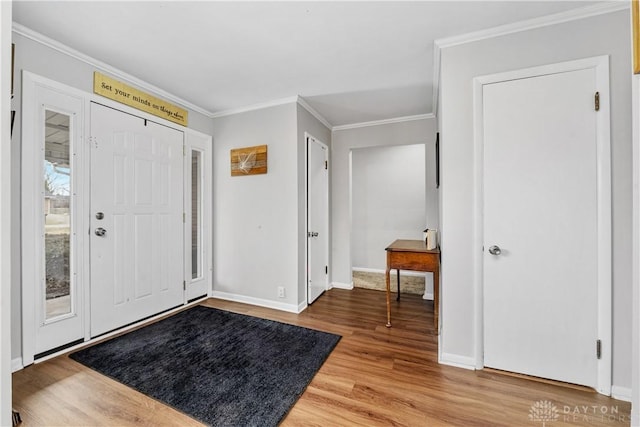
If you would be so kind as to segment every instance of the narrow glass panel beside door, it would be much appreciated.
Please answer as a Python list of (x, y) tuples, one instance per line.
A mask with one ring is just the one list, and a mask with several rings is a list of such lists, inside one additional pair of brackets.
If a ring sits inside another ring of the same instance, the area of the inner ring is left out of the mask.
[(70, 135), (69, 131), (70, 119), (68, 115), (46, 110), (44, 162), (43, 169), (44, 209), (45, 292), (41, 293), (45, 298), (45, 317), (46, 321), (72, 313), (71, 247), (71, 179), (70, 144)]
[(202, 252), (201, 248), (202, 242), (201, 210), (202, 202), (202, 152), (193, 149), (191, 159), (192, 173), (191, 192), (191, 214), (192, 218), (191, 233), (192, 267), (192, 279), (197, 279), (202, 277), (202, 263), (201, 256)]

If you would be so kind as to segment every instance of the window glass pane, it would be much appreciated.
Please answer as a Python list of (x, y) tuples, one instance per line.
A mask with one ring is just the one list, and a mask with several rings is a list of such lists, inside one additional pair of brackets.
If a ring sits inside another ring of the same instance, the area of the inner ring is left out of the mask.
[(192, 279), (196, 279), (202, 277), (201, 268), (201, 260), (202, 254), (201, 247), (202, 243), (201, 232), (201, 211), (202, 191), (201, 187), (202, 161), (202, 153), (194, 150), (191, 157), (192, 169), (191, 196), (192, 206), (192, 210), (191, 214), (192, 222), (191, 238), (192, 244)]
[(45, 146), (43, 172), (44, 198), (45, 281), (46, 319), (52, 318), (70, 313), (72, 309), (71, 296), (71, 276), (70, 272), (71, 264), (71, 196), (70, 134), (69, 136), (70, 116), (47, 110), (45, 128)]

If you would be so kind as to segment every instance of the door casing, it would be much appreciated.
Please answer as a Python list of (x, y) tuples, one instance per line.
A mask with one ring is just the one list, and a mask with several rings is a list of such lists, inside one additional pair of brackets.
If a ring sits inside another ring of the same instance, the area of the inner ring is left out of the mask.
[[(105, 106), (130, 114), (156, 122), (165, 126), (183, 131), (187, 134), (198, 133), (193, 130), (122, 104), (69, 86), (24, 70), (22, 84), (28, 83), (40, 87), (46, 87), (63, 94), (75, 96), (83, 100), (83, 122), (81, 126), (84, 140), (82, 145), (89, 144), (90, 108), (91, 102), (97, 102)], [(91, 340), (90, 323), (90, 292), (83, 292), (81, 304), (86, 308), (84, 319), (84, 342), (41, 358), (34, 360), (35, 314), (35, 302), (33, 292), (27, 285), (22, 297), (22, 356), (20, 366), (15, 365), (15, 370), (30, 364), (44, 361), (70, 350), (91, 344), (96, 340)], [(77, 245), (82, 253), (77, 264), (77, 274), (84, 277), (84, 287), (87, 291), (90, 287), (89, 278), (90, 266), (89, 251), (81, 248), (89, 248), (89, 236), (87, 232), (78, 233), (78, 240)], [(88, 230), (90, 221), (90, 195), (89, 186), (85, 185), (79, 194), (77, 203), (78, 211), (77, 215), (79, 223), (78, 230)], [(82, 167), (82, 171), (78, 176), (78, 180), (87, 183), (90, 179), (90, 159), (88, 149), (77, 163), (77, 167)], [(203, 237), (209, 246), (209, 255), (203, 259), (203, 268), (211, 273), (212, 267), (211, 249), (212, 235), (212, 228), (210, 226)], [(35, 97), (28, 95), (34, 91), (23, 91), (23, 120), (35, 108), (33, 104)], [(122, 328), (118, 331), (104, 335), (101, 340), (126, 330), (136, 328), (139, 323)], [(211, 205), (211, 192), (207, 191), (204, 203)], [(212, 275), (208, 273), (206, 288), (211, 290)], [(148, 323), (154, 320), (159, 316), (155, 316), (143, 321)], [(212, 168), (212, 163), (208, 160), (204, 165), (208, 168)], [(22, 268), (25, 272), (25, 259), (23, 254)], [(23, 228), (30, 220), (23, 218)], [(211, 176), (211, 170), (205, 172), (206, 176)], [(185, 247), (185, 257), (189, 256)], [(21, 139), (26, 140), (24, 132)], [(196, 300), (188, 305), (197, 304)], [(189, 280), (189, 276), (185, 276), (185, 280)], [(23, 235), (22, 242), (26, 241)], [(23, 285), (26, 280), (23, 276)], [(27, 198), (33, 198), (27, 194)]]
[(474, 264), (474, 332), (476, 369), (484, 368), (483, 325), (483, 289), (483, 246), (484, 238), (483, 189), (484, 163), (482, 154), (484, 149), (483, 108), (483, 86), (504, 81), (586, 69), (595, 69), (597, 86), (600, 98), (600, 108), (597, 118), (597, 231), (596, 242), (598, 249), (597, 259), (598, 283), (598, 335), (602, 341), (602, 355), (597, 364), (597, 392), (607, 395), (611, 395), (612, 337), (612, 301), (611, 256), (612, 252), (611, 199), (611, 158), (610, 135), (609, 82), (609, 57), (606, 55), (478, 77), (473, 80), (474, 98), (474, 214), (473, 258)]

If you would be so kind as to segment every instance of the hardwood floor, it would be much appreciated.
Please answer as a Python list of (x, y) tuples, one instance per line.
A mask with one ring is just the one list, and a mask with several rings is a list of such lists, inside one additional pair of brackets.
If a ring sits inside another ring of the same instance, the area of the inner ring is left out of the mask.
[[(214, 299), (207, 300), (204, 305), (339, 334), (343, 337), (304, 393), (284, 420), (281, 426), (347, 426), (351, 425), (382, 426), (481, 426), (542, 426), (545, 415), (549, 426), (628, 426), (630, 422), (630, 404), (600, 395), (593, 391), (523, 378), (494, 371), (473, 371), (437, 364), (437, 338), (433, 329), (433, 305), (419, 296), (403, 294), (400, 302), (392, 305), (393, 328), (386, 329), (385, 292), (362, 289), (346, 290), (332, 289), (299, 315)], [(66, 425), (99, 426), (188, 426), (201, 424), (179, 412), (83, 366), (64, 355), (17, 372), (13, 376), (14, 409), (20, 411), (24, 426)], [(529, 418), (537, 402), (549, 402), (556, 407), (539, 407), (536, 420)]]

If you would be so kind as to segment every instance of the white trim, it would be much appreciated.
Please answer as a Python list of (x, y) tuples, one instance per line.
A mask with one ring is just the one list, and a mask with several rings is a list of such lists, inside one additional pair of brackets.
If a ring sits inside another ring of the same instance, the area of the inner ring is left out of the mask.
[(612, 398), (628, 402), (632, 402), (632, 389), (630, 388), (617, 386), (613, 385), (611, 388), (611, 396)]
[(611, 245), (612, 236), (611, 219), (611, 173), (609, 83), (609, 56), (594, 57), (478, 77), (473, 79), (474, 127), (474, 234), (473, 255), (474, 259), (475, 363), (478, 368), (483, 367), (483, 324), (484, 320), (483, 305), (483, 254), (481, 249), (483, 244), (483, 143), (483, 109), (482, 86), (487, 84), (585, 69), (594, 69), (596, 73), (596, 86), (600, 94), (600, 112), (596, 115), (597, 137), (597, 264), (598, 336), (602, 343), (602, 356), (597, 363), (597, 382), (596, 389), (600, 394), (611, 395), (612, 341), (612, 317), (611, 298), (612, 294)]
[(529, 19), (482, 30), (459, 35), (435, 40), (434, 44), (441, 48), (445, 48), (515, 33), (568, 22), (605, 14), (629, 9), (630, 5), (629, 2), (617, 1), (610, 1), (608, 2), (603, 2), (581, 8), (573, 9), (541, 17)]
[(387, 119), (365, 122), (356, 123), (336, 126), (332, 127), (332, 131), (339, 131), (360, 128), (374, 126), (383, 125), (406, 122), (419, 120), (430, 119), (434, 119), (435, 115), (432, 113), (428, 113), (424, 114), (414, 115)]
[(332, 131), (333, 126), (318, 112), (314, 108), (310, 106), (304, 98), (298, 95), (297, 99), (297, 103), (301, 106), (306, 110), (318, 120), (327, 128)]
[(215, 298), (230, 301), (248, 304), (251, 305), (269, 308), (281, 311), (296, 313), (300, 313), (302, 305), (306, 307), (306, 303), (302, 303), (299, 305), (282, 303), (274, 301), (225, 292), (213, 290), (212, 293), (211, 298)]
[(353, 287), (353, 282), (349, 283), (333, 282), (332, 281), (330, 287), (332, 288), (348, 290), (353, 290), (354, 286)]
[[(448, 353), (441, 353), (439, 356), (438, 363), (441, 364), (461, 368), (469, 370), (476, 370), (475, 362), (474, 358)], [(438, 347), (440, 348), (440, 344)]]
[(219, 112), (213, 113), (209, 113), (209, 118), (216, 118), (228, 116), (243, 113), (284, 105), (298, 102), (298, 96), (292, 96), (288, 97), (254, 104), (237, 108), (225, 110)]
[(212, 113), (180, 97), (142, 80), (103, 62), (63, 44), (18, 23), (13, 22), (13, 32), (71, 57), (103, 71), (118, 79), (128, 82), (141, 89), (156, 94), (162, 98), (181, 105), (195, 112), (211, 117)]
[(208, 299), (208, 297), (204, 297), (188, 304), (177, 307), (133, 324), (123, 327), (89, 340), (67, 348), (35, 360), (33, 363), (38, 364), (62, 355), (68, 353), (90, 346), (98, 342), (104, 341), (107, 339), (150, 324), (162, 318), (184, 310), (199, 304)]
[(438, 110), (439, 90), (440, 82), (441, 60), (441, 48), (436, 39), (433, 46), (433, 67), (432, 108), (433, 115), (437, 118)]
[[(12, 214), (11, 151), (10, 118), (11, 102), (10, 98), (11, 40), (10, 26), (12, 14), (12, 2), (0, 1), (0, 149), (0, 425), (11, 425), (12, 387), (11, 367), (12, 315), (12, 300), (11, 296), (12, 286), (11, 274), (12, 264), (12, 254), (11, 250), (12, 236), (11, 218)], [(19, 235), (19, 229), (15, 233)]]
[(517, 22), (469, 33), (434, 40), (433, 81), (433, 100), (432, 110), (434, 115), (437, 116), (439, 95), (440, 75), (441, 49), (511, 34), (582, 19), (629, 9), (630, 5), (629, 2), (619, 1), (611, 1), (609, 2), (603, 2), (589, 6), (531, 19)]
[(17, 358), (11, 360), (11, 372), (13, 373), (17, 371), (22, 370), (24, 367), (21, 356)]

